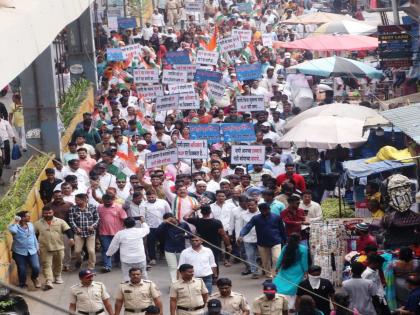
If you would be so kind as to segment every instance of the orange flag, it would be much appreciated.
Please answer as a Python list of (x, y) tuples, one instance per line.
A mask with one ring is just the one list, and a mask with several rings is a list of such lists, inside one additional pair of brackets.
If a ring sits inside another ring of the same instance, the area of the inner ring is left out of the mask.
[(216, 49), (217, 45), (218, 30), (217, 26), (215, 26), (215, 30), (213, 35), (208, 44), (207, 45), (207, 49), (208, 51), (212, 51)]

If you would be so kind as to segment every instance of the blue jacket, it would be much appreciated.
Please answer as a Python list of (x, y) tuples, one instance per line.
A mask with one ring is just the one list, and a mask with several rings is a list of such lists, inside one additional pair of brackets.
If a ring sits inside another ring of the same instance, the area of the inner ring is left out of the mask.
[(265, 217), (261, 214), (259, 214), (251, 218), (251, 219), (242, 229), (240, 233), (240, 237), (242, 237), (249, 233), (251, 229), (255, 226), (256, 233), (257, 237), (257, 245), (265, 247), (271, 247), (283, 243), (287, 238), (283, 222), (280, 216), (270, 213), (269, 216)]
[(10, 232), (13, 236), (12, 251), (20, 255), (24, 256), (37, 254), (39, 247), (37, 239), (35, 234), (34, 227), (32, 223), (28, 223), (28, 229), (24, 229), (18, 224), (9, 224), (8, 228)]

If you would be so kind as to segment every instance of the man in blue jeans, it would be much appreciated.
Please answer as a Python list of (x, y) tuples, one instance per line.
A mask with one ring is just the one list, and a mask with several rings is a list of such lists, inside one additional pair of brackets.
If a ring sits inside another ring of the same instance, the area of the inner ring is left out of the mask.
[(18, 271), (19, 285), (22, 288), (26, 286), (26, 271), (27, 263), (31, 266), (32, 273), (31, 278), (36, 288), (40, 288), (41, 284), (38, 278), (40, 268), (38, 254), (39, 246), (32, 223), (30, 223), (30, 216), (28, 211), (20, 211), (15, 218), (15, 222), (9, 225), (8, 228), (13, 237), (12, 250), (12, 256), (16, 263)]

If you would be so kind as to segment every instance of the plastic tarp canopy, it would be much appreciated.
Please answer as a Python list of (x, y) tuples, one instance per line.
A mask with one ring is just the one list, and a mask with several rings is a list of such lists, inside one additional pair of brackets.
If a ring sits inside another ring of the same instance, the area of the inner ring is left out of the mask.
[(346, 161), (342, 163), (344, 171), (344, 179), (352, 179), (364, 177), (371, 175), (402, 168), (410, 167), (415, 165), (415, 163), (404, 163), (397, 161), (388, 160), (379, 162), (372, 163), (368, 163), (364, 162), (368, 159), (360, 159), (354, 160)]
[(3, 40), (0, 52), (0, 90), (18, 75), (36, 59), (53, 41), (58, 34), (70, 23), (79, 17), (89, 6), (93, 0), (0, 0), (0, 36)]

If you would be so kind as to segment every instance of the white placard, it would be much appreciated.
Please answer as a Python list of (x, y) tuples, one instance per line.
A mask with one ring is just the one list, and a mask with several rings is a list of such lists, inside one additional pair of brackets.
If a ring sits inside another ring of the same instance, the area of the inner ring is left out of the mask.
[(200, 106), (200, 101), (197, 95), (195, 94), (179, 94), (178, 100), (178, 104), (177, 109), (179, 110), (198, 109)]
[(172, 110), (176, 110), (177, 108), (178, 100), (178, 96), (179, 95), (176, 94), (172, 95), (158, 96), (156, 99), (156, 112)]
[(168, 149), (154, 152), (146, 154), (145, 162), (146, 166), (146, 169), (149, 169), (169, 164), (176, 163), (178, 162), (177, 148), (170, 148), (172, 149)]
[(159, 83), (159, 70), (157, 69), (133, 69), (134, 83)]
[(204, 9), (204, 3), (201, 1), (184, 1), (185, 9), (187, 12), (202, 12)]
[(168, 93), (171, 94), (189, 94), (193, 95), (195, 94), (194, 83), (186, 83), (184, 84), (168, 85)]
[[(109, 16), (123, 17), (122, 16), (124, 15), (123, 8), (119, 7), (111, 7), (111, 5), (110, 4), (107, 10), (108, 18), (109, 20)], [(109, 24), (109, 21), (108, 22)]]
[(208, 153), (207, 140), (178, 140), (177, 142), (178, 156), (179, 159), (207, 159), (208, 157)]
[(224, 96), (226, 89), (227, 88), (223, 85), (212, 81), (207, 81), (208, 92), (210, 96), (216, 100), (216, 101), (220, 100)]
[(125, 59), (129, 59), (130, 60), (135, 56), (140, 56), (142, 52), (141, 49), (141, 45), (139, 44), (131, 44), (133, 45), (129, 45), (121, 47), (121, 52), (122, 50)]
[(252, 35), (252, 31), (250, 30), (244, 30), (234, 29), (232, 30), (232, 34), (233, 36), (237, 36), (240, 38), (241, 42), (247, 42), (247, 43), (251, 42)]
[(162, 96), (164, 95), (162, 85), (160, 84), (157, 84), (153, 85), (145, 85), (137, 86), (137, 93), (141, 94), (146, 98), (155, 98), (158, 96)]
[(108, 30), (109, 32), (113, 30), (118, 31), (118, 16), (114, 15), (112, 16), (108, 15)]
[(198, 50), (197, 52), (196, 59), (196, 63), (198, 64), (213, 65), (217, 65), (217, 64), (219, 57), (219, 53), (217, 52), (201, 50)]
[(218, 40), (218, 44), (220, 45), (222, 53), (223, 52), (227, 52), (235, 50), (242, 49), (243, 48), (241, 40), (240, 41), (239, 36), (235, 35), (237, 36), (232, 36)]
[(273, 45), (273, 41), (272, 34), (270, 33), (268, 34), (262, 34), (262, 42), (263, 46), (268, 47), (272, 47)]
[(163, 70), (163, 74), (162, 83), (165, 84), (175, 84), (186, 83), (187, 81), (187, 73), (183, 71), (173, 70)]
[(260, 164), (260, 165), (265, 163), (265, 146), (261, 145), (232, 145), (231, 154), (231, 164), (237, 165), (256, 164)]
[(265, 111), (264, 100), (264, 96), (250, 95), (252, 96), (237, 96), (236, 99), (236, 103), (237, 111), (242, 112), (264, 111)]
[(195, 64), (174, 64), (173, 66), (174, 70), (184, 71), (187, 72), (187, 79), (189, 80), (193, 80), (197, 67), (197, 65)]

